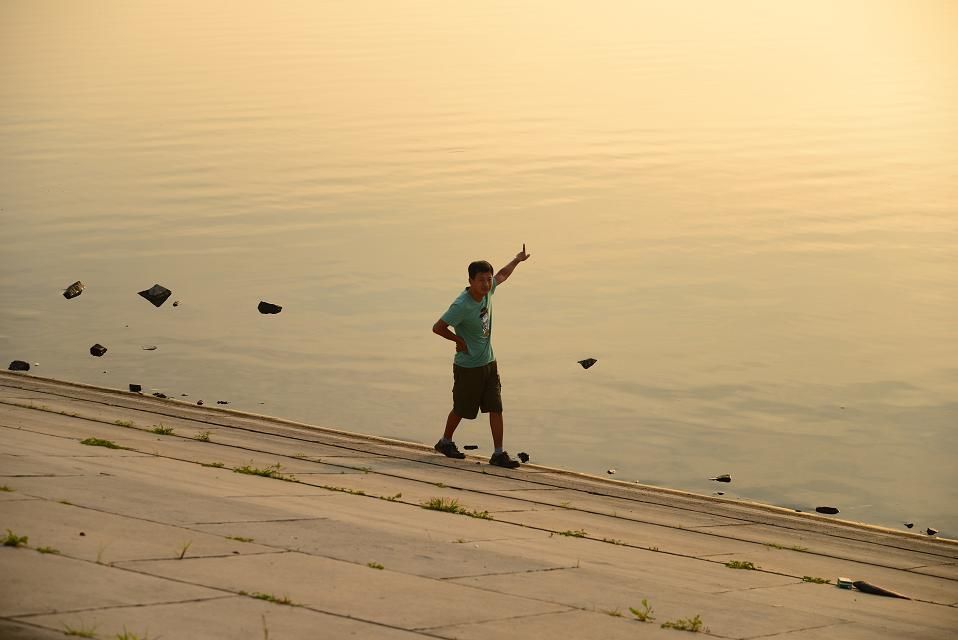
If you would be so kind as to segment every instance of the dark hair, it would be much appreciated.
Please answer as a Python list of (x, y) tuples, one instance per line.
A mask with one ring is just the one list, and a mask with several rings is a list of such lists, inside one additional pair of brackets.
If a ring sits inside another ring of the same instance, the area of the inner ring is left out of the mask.
[(476, 261), (469, 264), (468, 269), (469, 279), (471, 280), (481, 273), (493, 273), (494, 269), (490, 263), (484, 260)]

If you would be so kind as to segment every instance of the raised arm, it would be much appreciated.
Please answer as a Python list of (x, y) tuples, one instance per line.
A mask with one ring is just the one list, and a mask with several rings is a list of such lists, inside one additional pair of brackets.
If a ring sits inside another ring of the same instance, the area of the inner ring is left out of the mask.
[(495, 274), (495, 279), (497, 286), (502, 284), (512, 273), (518, 264), (530, 258), (531, 254), (526, 253), (526, 248), (523, 242), (522, 251), (515, 256), (515, 258), (502, 268)]

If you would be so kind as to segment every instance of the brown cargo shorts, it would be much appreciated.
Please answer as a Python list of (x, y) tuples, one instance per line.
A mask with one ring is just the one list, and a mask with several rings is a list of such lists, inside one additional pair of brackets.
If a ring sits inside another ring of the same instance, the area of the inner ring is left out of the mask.
[(454, 402), (453, 412), (458, 416), (465, 419), (475, 419), (480, 409), (484, 413), (502, 413), (501, 386), (496, 360), (482, 367), (468, 368), (454, 365), (453, 369), (454, 377), (453, 398)]

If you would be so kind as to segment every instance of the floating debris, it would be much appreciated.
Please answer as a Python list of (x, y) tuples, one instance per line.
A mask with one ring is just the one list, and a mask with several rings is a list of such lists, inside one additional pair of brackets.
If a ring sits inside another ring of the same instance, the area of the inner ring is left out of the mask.
[(171, 296), (172, 291), (158, 284), (154, 284), (151, 288), (137, 293), (157, 307), (162, 306), (167, 299)]
[(838, 577), (836, 580), (836, 587), (844, 589), (851, 589), (854, 585), (853, 581), (849, 578), (845, 577)]
[(839, 509), (834, 507), (824, 506), (816, 507), (816, 512), (824, 514), (828, 514), (833, 515), (839, 513)]
[(590, 358), (578, 361), (578, 362), (584, 369), (588, 369), (595, 364), (597, 360), (593, 358)]
[(142, 391), (142, 386), (139, 384), (130, 383), (129, 386), (129, 391), (132, 392), (138, 393)]
[(730, 483), (731, 481), (731, 476), (728, 474), (723, 474), (718, 476), (710, 478), (710, 480), (719, 482)]
[(517, 455), (518, 459), (523, 463), (528, 463), (528, 462), (530, 458), (529, 454), (525, 452), (519, 452)]
[(153, 345), (147, 345), (140, 347), (144, 350), (150, 351), (157, 350), (157, 346)]
[(201, 399), (196, 402), (197, 405), (202, 406), (204, 405), (204, 401)]
[(606, 474), (613, 475), (617, 472), (616, 471), (615, 469), (608, 469)]
[(67, 300), (74, 298), (78, 296), (82, 293), (84, 289), (84, 285), (81, 281), (77, 281), (64, 290), (63, 295)]
[(167, 395), (161, 392), (154, 392), (152, 395), (157, 398), (159, 398), (164, 399), (168, 397)]
[(904, 523), (904, 525), (906, 528), (910, 529), (914, 527), (914, 523), (912, 522), (908, 522)]
[(283, 310), (281, 306), (270, 303), (264, 301), (260, 301), (258, 307), (258, 311), (262, 314), (277, 314)]
[(468, 450), (474, 450), (478, 449), (478, 445), (464, 445), (463, 449)]
[(715, 495), (719, 495), (720, 496), (725, 494), (726, 493), (722, 491), (719, 491), (715, 492)]
[(181, 397), (188, 397), (189, 394), (185, 393), (181, 393)]
[(30, 371), (30, 364), (27, 362), (18, 360), (14, 360), (8, 365), (8, 370), (13, 371)]
[(178, 300), (177, 300), (172, 303), (173, 308), (174, 307), (178, 307), (180, 305), (180, 301)]
[(860, 580), (853, 582), (853, 586), (858, 590), (862, 592), (877, 595), (909, 600), (912, 599), (900, 593), (893, 591)]
[(91, 355), (98, 357), (102, 356), (106, 353), (108, 349), (102, 345), (98, 343), (90, 347), (90, 351)]
[(938, 530), (933, 528), (927, 528), (926, 530), (926, 534), (930, 536), (933, 536), (938, 534)]
[(221, 400), (217, 400), (217, 404), (221, 405), (225, 405), (229, 404), (229, 401)]

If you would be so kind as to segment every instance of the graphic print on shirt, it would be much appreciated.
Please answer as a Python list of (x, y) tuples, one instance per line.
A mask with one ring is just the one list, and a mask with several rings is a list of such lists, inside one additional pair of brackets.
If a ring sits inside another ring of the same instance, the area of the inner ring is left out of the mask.
[(480, 310), (479, 315), (483, 332), (482, 336), (488, 338), (491, 332), (490, 320), (490, 316), (487, 307), (483, 306)]

